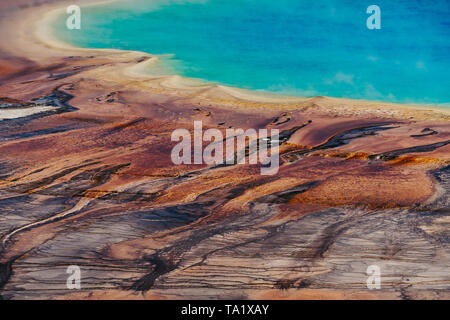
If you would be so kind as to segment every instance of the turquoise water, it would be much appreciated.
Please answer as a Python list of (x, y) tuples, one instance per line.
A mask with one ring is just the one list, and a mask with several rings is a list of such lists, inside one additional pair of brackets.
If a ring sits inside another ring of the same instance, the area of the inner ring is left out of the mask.
[[(102, 6), (82, 8), (82, 30), (70, 30), (65, 27), (65, 16), (58, 20), (55, 30), (61, 38), (81, 47), (130, 49), (156, 54), (172, 54), (165, 60), (172, 73), (248, 89), (303, 96), (327, 95), (328, 96), (410, 103), (450, 103), (450, 0), (400, 0), (396, 1), (376, 0), (365, 1), (343, 0), (230, 0), (154, 1), (132, 0)], [(381, 30), (369, 30), (366, 25), (367, 7), (375, 3), (381, 8)]]

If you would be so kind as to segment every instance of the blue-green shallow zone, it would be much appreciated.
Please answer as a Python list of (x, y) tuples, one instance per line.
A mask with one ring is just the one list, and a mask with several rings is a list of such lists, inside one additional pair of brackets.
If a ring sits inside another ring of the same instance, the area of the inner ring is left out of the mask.
[[(385, 1), (324, 0), (320, 1), (300, 0), (257, 0), (153, 1), (133, 0), (82, 8), (82, 30), (68, 30), (65, 26), (66, 15), (55, 22), (55, 31), (59, 37), (81, 47), (126, 49), (142, 51), (154, 54), (171, 54), (164, 63), (168, 72), (243, 88), (300, 96), (324, 95), (328, 96), (407, 103), (446, 104), (450, 102), (450, 58), (450, 0), (423, 1), (413, 0)], [(366, 25), (368, 5), (377, 4), (381, 9), (381, 30), (369, 30)]]

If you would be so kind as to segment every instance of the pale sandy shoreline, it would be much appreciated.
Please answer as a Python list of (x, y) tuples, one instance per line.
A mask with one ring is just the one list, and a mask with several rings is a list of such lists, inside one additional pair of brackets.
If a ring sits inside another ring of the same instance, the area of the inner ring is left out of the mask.
[[(46, 59), (59, 58), (70, 55), (87, 54), (114, 56), (118, 59), (126, 59), (147, 57), (146, 61), (123, 67), (117, 67), (111, 75), (116, 81), (124, 81), (129, 80), (141, 82), (141, 89), (162, 91), (166, 93), (184, 96), (192, 94), (199, 90), (208, 91), (207, 95), (198, 98), (213, 100), (218, 103), (225, 104), (238, 102), (243, 105), (249, 104), (250, 106), (272, 104), (280, 104), (286, 107), (292, 106), (295, 110), (297, 105), (318, 97), (297, 97), (258, 92), (214, 84), (206, 83), (201, 80), (187, 78), (175, 75), (163, 76), (158, 73), (153, 73), (152, 65), (158, 64), (158, 57), (144, 52), (106, 49), (95, 49), (79, 48), (60, 40), (56, 38), (52, 31), (52, 24), (59, 15), (64, 14), (66, 8), (70, 1), (63, 1), (20, 11), (8, 18), (8, 25), (16, 24), (17, 28), (13, 31), (13, 35), (8, 39), (9, 49), (12, 53), (25, 56), (36, 61), (41, 61)], [(336, 113), (366, 116), (373, 115), (400, 118), (433, 118), (441, 120), (450, 120), (450, 109), (436, 105), (415, 105), (339, 98), (319, 97), (326, 100), (328, 105), (333, 106)], [(100, 5), (118, 0), (106, 1), (105, 0), (83, 2), (83, 5)], [(28, 33), (27, 30), (34, 30)]]

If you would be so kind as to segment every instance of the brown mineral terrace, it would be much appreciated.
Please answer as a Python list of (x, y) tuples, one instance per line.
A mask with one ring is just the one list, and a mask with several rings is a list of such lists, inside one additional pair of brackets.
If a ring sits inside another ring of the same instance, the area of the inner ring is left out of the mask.
[[(263, 94), (171, 76), (158, 76), (151, 73), (152, 65), (158, 64), (158, 57), (146, 53), (75, 48), (52, 39), (47, 22), (68, 5), (66, 1), (1, 1), (0, 33), (0, 296), (6, 299), (315, 299), (450, 299), (450, 207), (450, 112), (443, 109), (324, 97), (297, 98)], [(277, 175), (261, 176), (259, 165), (175, 165), (169, 160), (172, 148), (171, 133), (178, 128), (192, 129), (194, 120), (202, 120), (204, 128), (279, 129), (283, 140), (280, 150), (280, 167)], [(80, 290), (68, 290), (66, 268), (71, 265), (80, 266), (82, 276)], [(375, 264), (381, 269), (381, 290), (368, 290), (366, 269)]]

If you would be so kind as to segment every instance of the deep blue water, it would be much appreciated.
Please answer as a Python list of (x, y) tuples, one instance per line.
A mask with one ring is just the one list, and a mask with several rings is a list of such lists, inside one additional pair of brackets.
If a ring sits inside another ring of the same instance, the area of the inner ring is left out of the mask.
[[(131, 49), (156, 54), (173, 54), (172, 58), (166, 58), (166, 65), (173, 73), (239, 87), (302, 96), (325, 95), (329, 96), (400, 102), (427, 103), (450, 103), (450, 0), (368, 0), (238, 0), (156, 1), (132, 0), (103, 6), (82, 8), (82, 30), (70, 30), (65, 27), (65, 17), (61, 17), (55, 28), (58, 35), (68, 41), (82, 47)], [(366, 25), (368, 5), (377, 4), (381, 10), (381, 30), (369, 30)]]

